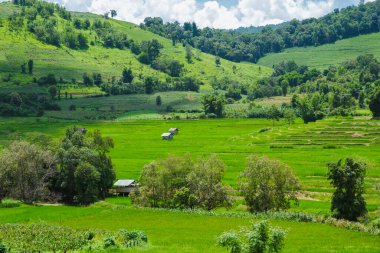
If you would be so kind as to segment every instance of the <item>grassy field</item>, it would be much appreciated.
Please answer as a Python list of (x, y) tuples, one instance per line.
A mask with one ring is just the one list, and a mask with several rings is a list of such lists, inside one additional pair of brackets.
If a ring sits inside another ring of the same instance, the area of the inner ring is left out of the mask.
[[(336, 161), (341, 158), (354, 156), (365, 159), (370, 165), (367, 174), (367, 188), (366, 199), (371, 216), (378, 216), (380, 204), (378, 191), (374, 188), (380, 183), (380, 125), (380, 121), (370, 121), (366, 119), (329, 119), (306, 125), (300, 122), (289, 127), (283, 122), (279, 122), (273, 127), (271, 121), (263, 120), (217, 120), (173, 121), (152, 120), (148, 121), (128, 120), (123, 120), (108, 122), (80, 122), (56, 120), (46, 119), (3, 119), (0, 124), (0, 144), (6, 144), (11, 139), (27, 138), (30, 133), (44, 133), (58, 139), (62, 136), (66, 128), (71, 125), (83, 126), (91, 130), (100, 129), (103, 134), (112, 137), (115, 142), (115, 148), (111, 153), (117, 173), (117, 178), (138, 178), (142, 167), (151, 161), (164, 158), (169, 154), (182, 155), (188, 153), (195, 157), (214, 153), (223, 159), (227, 166), (224, 181), (235, 187), (237, 179), (244, 166), (247, 156), (253, 153), (262, 154), (278, 159), (292, 167), (300, 179), (302, 186), (301, 205), (293, 208), (297, 210), (314, 213), (329, 214), (329, 205), (332, 189), (326, 179), (327, 163)], [(160, 135), (171, 127), (176, 127), (180, 128), (180, 133), (173, 141), (167, 142), (161, 140)], [(258, 133), (263, 128), (271, 128), (268, 132)]]
[[(192, 214), (162, 210), (142, 209), (136, 209), (129, 206), (128, 199), (116, 198), (118, 199), (108, 199), (107, 202), (98, 203), (90, 207), (83, 208), (63, 206), (25, 206), (9, 209), (0, 209), (0, 223), (31, 223), (42, 222), (79, 228), (94, 228), (111, 230), (126, 229), (138, 229), (146, 232), (149, 239), (149, 246), (140, 250), (134, 248), (133, 252), (152, 252), (156, 253), (173, 252), (201, 252), (210, 253), (228, 251), (216, 245), (216, 237), (226, 230), (238, 229), (242, 226), (248, 226), (253, 219), (249, 218), (229, 217), (223, 215), (213, 216), (202, 214)], [(374, 253), (379, 251), (380, 245), (379, 237), (363, 233), (329, 226), (324, 224), (270, 220), (272, 224), (286, 229), (288, 233), (284, 252), (347, 252)]]
[[(128, 118), (132, 115), (136, 119), (152, 119), (152, 117), (147, 115), (155, 114), (160, 119), (164, 118), (160, 115), (164, 113), (170, 116), (170, 112), (167, 111), (169, 107), (175, 110), (182, 111), (203, 111), (201, 100), (205, 92), (198, 93), (194, 92), (163, 92), (150, 95), (141, 94), (131, 95), (110, 96), (90, 98), (86, 97), (82, 97), (71, 99), (62, 99), (56, 102), (61, 106), (62, 111), (50, 111), (46, 112), (47, 116), (60, 119), (98, 119), (103, 116), (116, 117), (123, 119)], [(156, 105), (156, 96), (161, 96), (162, 102), (161, 106)], [(76, 105), (76, 111), (70, 111), (69, 109), (71, 105)]]
[[(90, 74), (94, 72), (101, 73), (104, 80), (110, 80), (113, 76), (120, 77), (123, 67), (130, 67), (135, 74), (154, 75), (164, 80), (169, 76), (157, 71), (146, 65), (141, 64), (129, 50), (109, 49), (98, 46), (90, 46), (88, 50), (74, 50), (64, 47), (59, 48), (41, 43), (31, 34), (24, 31), (17, 33), (8, 31), (6, 25), (0, 28), (0, 70), (0, 88), (12, 86), (16, 88), (31, 81), (33, 76), (21, 75), (20, 66), (30, 59), (34, 60), (35, 69), (34, 76), (39, 77), (52, 73), (57, 77), (61, 77), (70, 82), (73, 78), (80, 82), (85, 71)], [(202, 53), (194, 49), (193, 53), (200, 59), (194, 59), (193, 63), (187, 64), (185, 48), (180, 44), (173, 46), (171, 41), (139, 28), (139, 26), (130, 23), (114, 20), (108, 20), (115, 29), (127, 33), (128, 37), (137, 42), (145, 40), (157, 39), (164, 47), (161, 51), (161, 58), (178, 59), (184, 66), (185, 76), (194, 76), (205, 84), (209, 84), (214, 77), (221, 78), (227, 77), (235, 81), (245, 84), (250, 84), (259, 78), (271, 74), (271, 69), (248, 63), (238, 63), (222, 60), (220, 68), (215, 65), (215, 56)], [(0, 3), (0, 14), (8, 15), (18, 8), (8, 3)], [(99, 15), (79, 13), (73, 13), (75, 17), (89, 18), (92, 22), (96, 19), (101, 19)], [(1, 79), (7, 76), (12, 74), (11, 81), (5, 82)], [(90, 41), (94, 38), (94, 34), (89, 33)], [(63, 28), (65, 24), (63, 20), (59, 25)], [(233, 72), (233, 66), (237, 68)]]
[(332, 65), (341, 63), (348, 59), (355, 59), (357, 56), (367, 54), (373, 54), (376, 58), (380, 58), (380, 48), (378, 45), (380, 38), (380, 33), (373, 33), (375, 34), (364, 35), (349, 39), (338, 41), (334, 44), (329, 44), (321, 46), (315, 47), (293, 48), (284, 50), (283, 52), (267, 55), (259, 60), (258, 64), (270, 67), (282, 61), (294, 60), (297, 64), (310, 66), (320, 69), (325, 69)]

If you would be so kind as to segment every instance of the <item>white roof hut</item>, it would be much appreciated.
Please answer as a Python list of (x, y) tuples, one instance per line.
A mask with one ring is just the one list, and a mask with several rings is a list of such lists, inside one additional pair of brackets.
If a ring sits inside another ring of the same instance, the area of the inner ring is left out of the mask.
[(132, 192), (136, 185), (136, 184), (135, 180), (118, 180), (118, 181), (113, 184), (115, 185), (113, 185), (116, 192), (116, 193), (124, 195), (127, 194), (127, 195)]
[(163, 133), (161, 136), (163, 140), (169, 140), (173, 139), (173, 134), (171, 133)]
[(170, 128), (169, 131), (171, 133), (174, 135), (178, 134), (179, 133), (179, 129), (177, 128)]

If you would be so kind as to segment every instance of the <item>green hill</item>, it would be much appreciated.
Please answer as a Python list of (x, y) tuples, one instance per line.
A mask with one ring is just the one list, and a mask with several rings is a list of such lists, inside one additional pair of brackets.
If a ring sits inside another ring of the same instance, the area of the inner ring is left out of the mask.
[(297, 64), (315, 67), (322, 70), (329, 67), (330, 65), (337, 64), (349, 59), (353, 59), (360, 55), (369, 54), (373, 54), (376, 58), (380, 58), (380, 48), (378, 44), (380, 40), (380, 33), (373, 33), (375, 34), (363, 35), (358, 37), (342, 40), (335, 43), (316, 47), (302, 47), (287, 49), (282, 52), (269, 54), (259, 60), (258, 64), (270, 67), (283, 61), (294, 60)]
[[(5, 87), (22, 85), (32, 81), (32, 77), (20, 74), (20, 65), (33, 58), (35, 67), (34, 77), (40, 77), (52, 72), (56, 77), (68, 80), (76, 79), (80, 81), (84, 73), (101, 73), (104, 80), (110, 79), (114, 76), (119, 77), (124, 67), (130, 67), (136, 73), (147, 75), (154, 75), (165, 81), (169, 76), (139, 62), (136, 56), (128, 49), (123, 50), (106, 48), (98, 45), (90, 45), (87, 50), (74, 50), (64, 46), (58, 47), (45, 44), (37, 40), (35, 35), (25, 30), (14, 32), (9, 32), (4, 17), (15, 11), (19, 11), (20, 7), (14, 6), (10, 3), (0, 3), (0, 17), (3, 17), (3, 24), (0, 28), (0, 66), (1, 72), (0, 87)], [(128, 38), (136, 42), (155, 39), (163, 45), (160, 58), (165, 59), (175, 59), (184, 65), (184, 75), (195, 77), (207, 86), (215, 77), (220, 78), (227, 77), (233, 81), (248, 85), (259, 78), (270, 74), (271, 70), (264, 67), (259, 69), (258, 65), (247, 63), (235, 63), (221, 59), (221, 64), (218, 68), (215, 63), (215, 56), (205, 54), (193, 48), (193, 53), (196, 58), (189, 64), (186, 60), (186, 51), (182, 44), (172, 45), (171, 41), (142, 29), (131, 23), (108, 19), (113, 29), (127, 34)], [(100, 16), (87, 13), (72, 13), (73, 18), (89, 19), (92, 23), (96, 20), (105, 20)], [(94, 32), (90, 30), (87, 34), (90, 42), (94, 39)], [(65, 20), (58, 19), (60, 30), (66, 25)], [(4, 82), (3, 77), (12, 74), (12, 81)]]

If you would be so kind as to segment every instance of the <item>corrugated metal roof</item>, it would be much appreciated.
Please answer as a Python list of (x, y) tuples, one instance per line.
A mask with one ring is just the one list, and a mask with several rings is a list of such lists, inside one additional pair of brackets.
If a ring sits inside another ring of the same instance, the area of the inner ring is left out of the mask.
[(172, 135), (172, 133), (165, 133), (160, 136), (164, 137), (168, 137)]
[(122, 187), (127, 187), (135, 184), (135, 180), (119, 180), (113, 184), (115, 185), (113, 186)]

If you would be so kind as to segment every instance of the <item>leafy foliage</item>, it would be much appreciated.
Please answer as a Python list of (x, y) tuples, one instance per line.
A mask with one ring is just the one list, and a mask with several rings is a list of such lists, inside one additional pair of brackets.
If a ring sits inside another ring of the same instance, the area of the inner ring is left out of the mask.
[(272, 160), (266, 157), (260, 157), (256, 155), (251, 155), (247, 161), (247, 166), (245, 170), (241, 175), (240, 184), (240, 192), (244, 197), (249, 210), (249, 211), (254, 212), (266, 211), (274, 209), (277, 210), (286, 209), (290, 207), (290, 200), (296, 200), (295, 194), (299, 187), (297, 178), (296, 178), (291, 170), (285, 165), (275, 160)]
[(224, 165), (217, 157), (213, 156), (207, 159), (204, 158), (194, 162), (189, 156), (181, 157), (171, 156), (159, 163), (155, 162), (148, 164), (143, 169), (139, 181), (139, 186), (136, 191), (132, 193), (131, 197), (133, 202), (139, 206), (173, 208), (192, 208), (199, 207), (207, 210), (211, 210), (219, 206), (223, 206), (228, 205), (228, 200), (226, 188), (222, 183), (222, 179), (224, 170)]
[(257, 223), (256, 224), (252, 223), (251, 228), (247, 229), (245, 228), (238, 232), (234, 231), (226, 232), (218, 237), (218, 243), (219, 245), (228, 249), (230, 253), (252, 253), (250, 252), (259, 253), (276, 253), (281, 252), (285, 245), (284, 241), (286, 233), (283, 229), (277, 228), (273, 228), (269, 223), (265, 220)]
[(275, 27), (269, 26), (259, 29), (259, 32), (252, 34), (246, 32), (214, 29), (209, 28), (199, 29), (195, 23), (185, 23), (182, 25), (177, 22), (171, 23), (164, 23), (161, 18), (146, 18), (140, 26), (141, 27), (160, 35), (172, 39), (173, 43), (181, 42), (185, 45), (188, 44), (207, 53), (213, 54), (226, 59), (238, 62), (243, 61), (257, 62), (262, 57), (268, 53), (274, 52), (278, 52), (286, 48), (312, 46), (316, 46), (334, 42), (338, 40), (380, 31), (379, 23), (380, 1), (376, 1), (356, 6), (350, 6), (341, 10), (337, 9), (333, 12), (318, 19), (312, 18), (301, 21), (293, 20)]
[(366, 164), (348, 157), (347, 159), (338, 161), (338, 163), (331, 163), (328, 165), (329, 169), (328, 178), (336, 189), (333, 195), (331, 204), (331, 211), (333, 212), (333, 216), (340, 219), (345, 219), (355, 221), (360, 217), (367, 213), (366, 204), (362, 195), (364, 194), (364, 178), (366, 171)]

